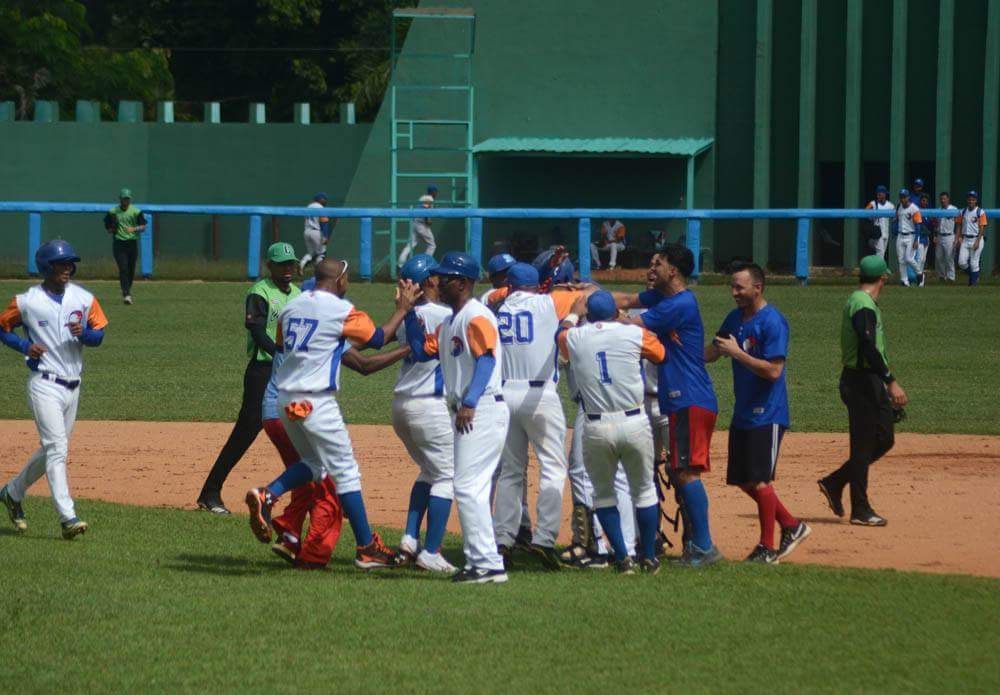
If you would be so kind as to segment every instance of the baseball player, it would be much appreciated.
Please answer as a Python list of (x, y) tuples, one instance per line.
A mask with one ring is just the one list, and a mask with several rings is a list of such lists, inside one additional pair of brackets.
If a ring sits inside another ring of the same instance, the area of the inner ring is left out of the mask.
[[(919, 268), (916, 278), (919, 287), (924, 287), (926, 278), (925, 271), (931, 235), (935, 221), (929, 218), (924, 218), (922, 223), (917, 228), (917, 237), (919, 246), (916, 256), (916, 261)], [(919, 209), (924, 210), (930, 208), (930, 196), (926, 193), (922, 193), (919, 198)]]
[[(891, 218), (886, 217), (872, 219), (872, 234), (869, 243), (874, 253), (884, 257), (890, 236)], [(880, 184), (876, 189), (875, 199), (867, 204), (866, 209), (881, 211), (890, 211), (894, 209), (893, 204), (888, 199), (888, 190), (886, 186)]]
[[(785, 365), (788, 351), (789, 329), (784, 316), (764, 299), (765, 273), (759, 265), (751, 263), (734, 266), (731, 278), (732, 296), (737, 306), (724, 320), (713, 342), (705, 346), (705, 362), (713, 362), (724, 356), (731, 358), (735, 399), (734, 413), (729, 432), (727, 484), (739, 487), (757, 503), (761, 533), (759, 543), (746, 559), (750, 562), (775, 564), (793, 551), (811, 532), (809, 526), (792, 516), (780, 501), (772, 485), (782, 436), (790, 425), (785, 377)], [(780, 547), (774, 548), (775, 522), (781, 527)]]
[[(458, 571), (440, 552), (454, 496), (454, 432), (447, 403), (444, 397), (444, 382), (439, 360), (420, 362), (408, 357), (400, 368), (394, 390), (392, 421), (394, 430), (419, 468), (419, 473), (411, 489), (405, 529), (400, 543), (399, 554), (403, 564), (414, 563), (419, 568), (434, 572), (453, 574)], [(408, 344), (407, 330), (416, 331), (416, 338), (435, 331), (452, 313), (451, 309), (439, 303), (438, 277), (431, 274), (438, 264), (430, 255), (418, 255), (409, 259), (401, 268), (401, 278), (419, 285), (423, 295), (396, 334), (401, 343)], [(420, 529), (425, 513), (427, 517), (426, 533), (422, 548), (420, 542)]]
[[(401, 267), (415, 250), (418, 240), (424, 243), (426, 247), (424, 253), (432, 257), (436, 249), (436, 244), (432, 229), (432, 219), (428, 217), (416, 217), (412, 220), (409, 240), (399, 256), (397, 266)], [(426, 194), (419, 197), (419, 203), (422, 208), (429, 209), (434, 207), (438, 189), (436, 185), (427, 186)]]
[(484, 304), (489, 305), (489, 298), (493, 291), (506, 285), (507, 272), (517, 261), (510, 253), (501, 253), (495, 255), (488, 261), (487, 266), (488, 277), (492, 287), (480, 296), (480, 301)]
[(246, 496), (252, 532), (263, 543), (271, 540), (270, 513), (274, 503), (284, 492), (321, 479), (324, 473), (332, 478), (356, 539), (355, 566), (362, 570), (393, 567), (396, 561), (395, 555), (370, 528), (362, 496), (360, 472), (336, 397), (342, 356), (348, 344), (358, 349), (382, 347), (389, 335), (391, 340), (419, 294), (419, 289), (410, 283), (401, 283), (397, 292), (395, 313), (378, 329), (367, 314), (357, 310), (344, 297), (348, 289), (347, 262), (327, 257), (316, 266), (316, 289), (300, 295), (285, 305), (279, 316), (278, 342), (286, 355), (276, 374), (279, 412), (290, 440), (303, 460), (290, 466), (268, 486), (249, 490)]
[(968, 272), (970, 286), (977, 285), (980, 273), (980, 261), (985, 242), (984, 234), (987, 223), (985, 212), (978, 205), (978, 192), (970, 190), (967, 196), (967, 208), (962, 211), (961, 218), (961, 232), (962, 236), (958, 253), (958, 264), (959, 268)]
[(539, 271), (540, 288), (544, 291), (548, 291), (556, 285), (571, 283), (574, 281), (575, 269), (565, 246), (559, 245), (541, 253), (533, 260), (532, 265)]
[(134, 280), (135, 268), (139, 253), (138, 242), (138, 235), (144, 231), (147, 223), (142, 211), (131, 204), (132, 192), (127, 188), (122, 188), (119, 197), (119, 204), (109, 210), (103, 219), (106, 231), (113, 236), (113, 254), (119, 273), (119, 282), (124, 304), (132, 305), (131, 287)]
[[(63, 539), (71, 540), (89, 529), (87, 523), (77, 518), (66, 475), (68, 440), (74, 426), (79, 400), (84, 346), (97, 348), (102, 342), (108, 321), (98, 301), (90, 292), (71, 282), (80, 258), (68, 242), (54, 239), (44, 244), (36, 251), (35, 260), (43, 282), (14, 297), (0, 315), (0, 341), (23, 355), (30, 373), (27, 386), (28, 398), (40, 439), (40, 448), (32, 454), (24, 468), (0, 490), (0, 497), (17, 532), (26, 532), (27, 524), (21, 503), (31, 485), (44, 473), (47, 477), (54, 505), (60, 519)], [(18, 326), (22, 326), (25, 338), (14, 332)]]
[(473, 296), (475, 283), (480, 273), (479, 264), (471, 255), (451, 251), (432, 272), (438, 277), (439, 298), (454, 314), (439, 325), (436, 334), (419, 335), (419, 331), (407, 330), (413, 357), (418, 361), (426, 361), (436, 356), (440, 359), (446, 398), (454, 417), (454, 493), (463, 534), (465, 561), (464, 569), (453, 576), (454, 582), (471, 584), (502, 583), (508, 581), (503, 560), (498, 552), (490, 511), (489, 494), (494, 471), (499, 464), (508, 428), (509, 415), (502, 392), (500, 370), (504, 349), (499, 339), (497, 319), (491, 311)]
[(955, 229), (956, 219), (961, 217), (957, 207), (952, 205), (949, 192), (942, 192), (939, 197), (940, 208), (954, 213), (953, 217), (942, 217), (937, 220), (935, 264), (939, 279), (943, 281), (954, 282), (956, 278), (955, 265), (955, 258), (957, 247)]
[(532, 265), (517, 262), (507, 272), (507, 286), (491, 294), (491, 304), (503, 299), (496, 310), (503, 353), (503, 395), (511, 416), (496, 493), (494, 527), (501, 554), (508, 558), (523, 514), (521, 505), (528, 459), (528, 444), (535, 450), (540, 469), (536, 524), (530, 548), (551, 569), (558, 570), (562, 564), (554, 548), (561, 521), (562, 495), (567, 471), (565, 418), (556, 385), (558, 379), (557, 350), (554, 339), (561, 318), (568, 314), (573, 303), (583, 293), (576, 291), (562, 291), (545, 294), (539, 293), (539, 273)]
[(623, 539), (620, 514), (614, 480), (620, 467), (624, 468), (628, 481), (638, 527), (640, 565), (644, 571), (654, 574), (659, 571), (660, 564), (655, 551), (659, 519), (658, 497), (653, 480), (654, 465), (652, 432), (643, 411), (643, 382), (640, 358), (659, 363), (666, 357), (664, 347), (652, 334), (639, 326), (615, 322), (618, 312), (614, 297), (608, 292), (601, 290), (575, 302), (574, 310), (586, 307), (587, 323), (577, 328), (578, 317), (575, 311), (564, 317), (558, 339), (560, 353), (568, 360), (579, 390), (585, 416), (582, 437), (585, 465), (594, 486), (594, 504), (603, 529), (614, 550), (617, 569), (621, 574), (635, 574), (636, 566)]
[[(307, 265), (313, 262), (317, 263), (325, 257), (326, 249), (330, 234), (331, 219), (325, 216), (318, 216), (314, 217), (305, 217), (304, 222), (304, 238), (306, 253), (299, 261), (299, 269), (301, 274)], [(327, 193), (319, 192), (314, 195), (313, 201), (306, 207), (323, 209), (327, 206)]]
[(591, 242), (592, 262), (596, 264), (596, 269), (601, 270), (599, 251), (606, 249), (609, 253), (609, 260), (608, 269), (613, 271), (616, 267), (618, 252), (625, 249), (626, 227), (620, 220), (605, 220), (602, 224), (599, 241), (600, 246)]
[(648, 278), (655, 288), (638, 294), (616, 294), (617, 305), (624, 309), (646, 307), (646, 311), (637, 318), (624, 317), (620, 320), (641, 325), (655, 333), (665, 347), (667, 358), (659, 365), (658, 392), (660, 412), (669, 416), (669, 444), (671, 464), (691, 529), (680, 563), (694, 567), (710, 565), (722, 559), (721, 553), (712, 542), (709, 525), (707, 494), (701, 481), (701, 473), (710, 471), (710, 445), (718, 410), (716, 396), (704, 363), (704, 331), (695, 295), (687, 288), (686, 281), (695, 267), (693, 253), (682, 244), (669, 244), (652, 258)]
[(897, 229), (898, 233), (896, 243), (897, 254), (902, 285), (910, 287), (909, 272), (911, 268), (919, 281), (920, 267), (918, 260), (919, 246), (918, 227), (923, 221), (919, 208), (910, 201), (910, 192), (904, 188), (899, 191), (899, 202), (896, 208)]

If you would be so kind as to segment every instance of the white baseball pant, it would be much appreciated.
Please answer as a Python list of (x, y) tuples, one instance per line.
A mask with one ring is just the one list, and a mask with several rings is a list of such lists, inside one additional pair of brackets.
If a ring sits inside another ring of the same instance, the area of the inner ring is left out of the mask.
[(957, 237), (953, 234), (946, 236), (938, 236), (936, 249), (935, 266), (939, 276), (953, 282), (956, 278), (955, 239)]
[(417, 398), (397, 395), (392, 404), (392, 424), (397, 435), (404, 444), (410, 456), (421, 469), (416, 481), (431, 485), (430, 495), (451, 500), (454, 496), (453, 480), (454, 476), (454, 429), (450, 412), (444, 399), (432, 397)]
[(326, 255), (326, 246), (320, 230), (316, 229), (306, 229), (304, 232), (304, 240), (307, 253), (299, 260), (300, 268), (304, 268), (310, 262), (319, 262)]
[(34, 417), (40, 440), (40, 448), (33, 453), (25, 466), (8, 485), (9, 494), (15, 501), (22, 501), (31, 485), (45, 473), (48, 482), (54, 506), (62, 523), (75, 518), (74, 502), (69, 491), (67, 473), (68, 440), (75, 424), (80, 388), (70, 390), (63, 386), (44, 379), (37, 372), (30, 375), (27, 386), (28, 400)]
[[(351, 441), (338, 404), (334, 396), (329, 393), (296, 393), (280, 391), (278, 398), (279, 414), (291, 441), (302, 460), (312, 471), (314, 481), (321, 480), (325, 472), (334, 482), (339, 494), (361, 491), (361, 474), (354, 455)], [(312, 405), (312, 410), (307, 417), (294, 420), (288, 418), (285, 408), (292, 401), (309, 401)]]
[(507, 381), (503, 388), (505, 401), (510, 414), (510, 423), (503, 451), (501, 469), (496, 492), (494, 523), (498, 543), (509, 546), (513, 544), (522, 516), (521, 504), (528, 461), (528, 444), (534, 448), (539, 464), (539, 488), (536, 506), (536, 525), (531, 542), (547, 547), (555, 546), (561, 522), (563, 490), (567, 473), (567, 460), (565, 447), (566, 427), (561, 401), (554, 383), (548, 381), (545, 386), (531, 387), (527, 381)]
[(625, 244), (621, 242), (610, 242), (604, 248), (599, 249), (596, 244), (591, 243), (591, 254), (593, 259), (600, 268), (600, 259), (599, 250), (607, 250), (609, 254), (609, 260), (608, 267), (614, 269), (617, 264), (617, 258), (618, 252), (625, 249)]
[(658, 498), (653, 479), (653, 439), (648, 420), (640, 415), (628, 416), (623, 413), (606, 413), (598, 420), (587, 418), (584, 425), (583, 437), (584, 459), (588, 473), (594, 485), (594, 504), (597, 509), (619, 504), (614, 482), (620, 462), (627, 476), (632, 502), (636, 509), (658, 504)]
[(972, 249), (977, 238), (973, 237), (963, 237), (959, 251), (958, 262), (959, 268), (972, 272), (980, 272), (980, 260), (985, 244), (985, 236), (980, 242), (978, 249)]
[(414, 251), (419, 240), (426, 245), (425, 254), (433, 256), (436, 249), (436, 243), (431, 227), (425, 223), (414, 220), (411, 229), (409, 241), (400, 254), (397, 265), (402, 266)]
[(487, 395), (481, 398), (475, 412), (471, 432), (454, 434), (454, 494), (462, 530), (466, 569), (504, 569), (503, 561), (498, 552), (490, 511), (489, 495), (493, 473), (499, 464), (506, 437), (510, 415), (504, 403), (495, 401), (495, 397)]
[(869, 242), (874, 254), (878, 255), (884, 258), (888, 246), (889, 236), (887, 229), (883, 229), (882, 234), (878, 239), (874, 239)]
[(660, 412), (658, 396), (654, 394), (646, 394), (644, 401), (644, 409), (652, 431), (654, 451), (654, 468), (657, 461), (664, 460), (669, 452), (669, 416)]
[(917, 275), (921, 272), (920, 265), (918, 260), (919, 244), (916, 243), (917, 239), (915, 235), (911, 234), (907, 235), (898, 235), (896, 242), (897, 255), (901, 280), (904, 285), (909, 285), (908, 273), (907, 268), (912, 268)]

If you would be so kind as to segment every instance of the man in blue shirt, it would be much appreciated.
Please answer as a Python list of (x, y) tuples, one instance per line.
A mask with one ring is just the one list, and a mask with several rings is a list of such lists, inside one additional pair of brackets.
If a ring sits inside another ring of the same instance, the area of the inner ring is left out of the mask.
[[(737, 308), (728, 314), (712, 343), (704, 347), (705, 362), (713, 362), (724, 356), (732, 359), (735, 401), (733, 417), (729, 432), (727, 484), (738, 486), (757, 503), (761, 532), (760, 541), (746, 561), (774, 564), (787, 555), (811, 532), (808, 526), (791, 515), (778, 498), (772, 486), (781, 440), (790, 423), (785, 374), (790, 329), (784, 316), (763, 298), (765, 279), (763, 268), (756, 264), (738, 264), (732, 269), (731, 290)], [(781, 526), (781, 543), (776, 550), (774, 543), (775, 521)]]
[(660, 412), (669, 416), (670, 464), (691, 529), (685, 528), (685, 546), (681, 563), (695, 567), (710, 565), (722, 559), (722, 555), (712, 542), (709, 526), (707, 494), (701, 481), (701, 474), (710, 470), (710, 445), (718, 410), (717, 401), (704, 361), (704, 330), (696, 299), (685, 283), (695, 267), (693, 253), (682, 244), (670, 244), (653, 256), (647, 278), (654, 288), (638, 294), (616, 293), (615, 298), (620, 309), (644, 307), (648, 310), (637, 317), (620, 318), (623, 322), (636, 323), (655, 333), (665, 347), (667, 358), (658, 367), (658, 393)]

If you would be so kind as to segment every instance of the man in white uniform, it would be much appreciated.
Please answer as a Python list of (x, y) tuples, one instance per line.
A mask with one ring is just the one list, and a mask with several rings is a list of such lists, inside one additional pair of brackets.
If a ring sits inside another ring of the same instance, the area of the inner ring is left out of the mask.
[[(60, 518), (63, 538), (70, 540), (87, 531), (87, 523), (77, 518), (66, 475), (68, 440), (75, 422), (81, 383), (83, 346), (95, 347), (101, 344), (108, 321), (98, 301), (91, 293), (70, 281), (80, 259), (70, 244), (62, 240), (53, 240), (41, 246), (35, 256), (37, 268), (44, 278), (43, 282), (14, 297), (0, 316), (0, 341), (22, 354), (31, 373), (28, 380), (28, 398), (39, 435), (41, 445), (18, 475), (0, 490), (0, 497), (17, 532), (27, 531), (27, 524), (21, 503), (31, 485), (44, 473), (47, 477), (55, 508)], [(26, 338), (13, 331), (22, 325)]]
[(936, 244), (935, 265), (939, 278), (944, 281), (954, 282), (956, 278), (955, 259), (957, 247), (955, 243), (956, 239), (955, 228), (956, 218), (961, 217), (956, 206), (951, 203), (950, 194), (946, 192), (942, 192), (939, 197), (941, 209), (953, 212), (954, 217), (944, 217), (936, 219)]
[[(311, 262), (319, 263), (325, 256), (327, 243), (329, 239), (329, 230), (331, 222), (327, 216), (305, 217), (304, 226), (304, 240), (307, 253), (300, 259), (299, 267), (301, 273), (305, 268)], [(325, 207), (327, 202), (327, 197), (325, 193), (320, 192), (315, 194), (313, 201), (306, 207), (321, 209)]]
[(591, 243), (592, 262), (596, 264), (598, 271), (601, 267), (599, 251), (607, 250), (609, 254), (608, 270), (612, 270), (616, 268), (618, 252), (625, 249), (626, 228), (620, 220), (605, 220), (602, 224), (599, 241), (599, 245)]
[(439, 277), (439, 298), (454, 314), (442, 322), (435, 335), (416, 336), (410, 341), (411, 355), (420, 362), (439, 357), (443, 375), (446, 398), (454, 418), (454, 493), (463, 534), (465, 561), (464, 569), (453, 576), (453, 582), (469, 584), (504, 583), (508, 579), (502, 559), (497, 549), (490, 511), (490, 489), (494, 471), (499, 464), (509, 420), (501, 385), (501, 366), (504, 349), (500, 342), (496, 318), (492, 312), (473, 296), (475, 283), (480, 273), (479, 263), (470, 255), (459, 252), (447, 253), (433, 273)]
[[(432, 229), (432, 219), (428, 217), (416, 217), (412, 219), (409, 241), (400, 254), (397, 264), (400, 268), (415, 250), (418, 240), (425, 244), (425, 254), (433, 256), (436, 249), (436, 244)], [(429, 185), (425, 194), (419, 198), (419, 203), (422, 208), (429, 209), (434, 207), (438, 189), (436, 185)]]
[[(872, 233), (869, 244), (874, 253), (884, 258), (890, 236), (891, 218), (884, 217), (872, 219)], [(888, 198), (888, 190), (886, 186), (880, 184), (876, 189), (875, 199), (867, 204), (866, 209), (882, 211), (891, 211), (895, 208)]]
[(985, 213), (978, 205), (978, 193), (972, 189), (967, 196), (967, 208), (962, 211), (961, 220), (961, 232), (962, 236), (958, 256), (958, 264), (961, 269), (967, 271), (969, 275), (969, 286), (977, 285), (980, 272), (980, 260), (985, 242), (984, 236), (987, 220)]
[(656, 363), (662, 362), (666, 354), (663, 345), (654, 335), (640, 326), (615, 322), (618, 311), (614, 297), (602, 290), (576, 302), (573, 308), (580, 312), (586, 306), (587, 324), (577, 327), (578, 317), (574, 311), (563, 319), (558, 340), (560, 352), (568, 361), (579, 389), (585, 416), (583, 436), (584, 461), (593, 484), (596, 512), (614, 550), (617, 569), (624, 574), (635, 574), (636, 566), (624, 542), (614, 480), (620, 464), (624, 467), (633, 501), (639, 534), (639, 553), (642, 570), (655, 574), (660, 566), (655, 550), (660, 512), (657, 493), (653, 480), (653, 441), (651, 428), (643, 409), (644, 390), (640, 359)]
[(923, 221), (919, 208), (910, 199), (910, 192), (905, 188), (900, 190), (899, 197), (899, 203), (896, 208), (896, 215), (898, 230), (896, 245), (899, 268), (902, 284), (908, 287), (910, 286), (908, 270), (912, 269), (919, 280), (921, 269), (918, 259), (919, 248), (918, 227)]
[[(394, 390), (392, 421), (394, 430), (420, 469), (411, 490), (405, 528), (398, 550), (404, 564), (414, 563), (421, 569), (452, 574), (458, 571), (440, 553), (454, 494), (454, 437), (450, 413), (444, 397), (444, 384), (442, 370), (438, 361), (419, 362), (408, 356), (401, 366)], [(432, 256), (418, 255), (409, 259), (401, 268), (401, 278), (419, 285), (423, 295), (396, 334), (401, 344), (408, 344), (407, 330), (416, 331), (416, 338), (435, 332), (440, 324), (452, 314), (451, 309), (439, 303), (438, 278), (430, 273), (438, 266)], [(427, 517), (426, 534), (422, 548), (420, 542), (420, 529), (425, 513)]]
[(249, 490), (246, 496), (252, 532), (262, 543), (271, 541), (270, 512), (275, 501), (285, 492), (321, 479), (324, 474), (332, 478), (356, 539), (355, 566), (364, 570), (395, 566), (396, 557), (370, 528), (362, 496), (360, 472), (335, 394), (338, 389), (342, 355), (348, 344), (357, 349), (381, 348), (386, 341), (394, 339), (406, 313), (412, 308), (420, 292), (413, 283), (401, 282), (397, 294), (395, 311), (382, 327), (376, 328), (368, 315), (356, 309), (344, 297), (348, 289), (347, 262), (328, 258), (317, 264), (315, 289), (301, 294), (286, 304), (279, 315), (277, 343), (286, 356), (274, 376), (278, 391), (278, 408), (288, 436), (302, 460), (290, 466), (268, 486)]

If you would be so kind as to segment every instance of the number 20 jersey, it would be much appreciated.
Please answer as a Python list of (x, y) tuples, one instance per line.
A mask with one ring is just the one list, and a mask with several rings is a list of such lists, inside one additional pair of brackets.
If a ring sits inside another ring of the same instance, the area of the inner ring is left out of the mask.
[(518, 291), (509, 294), (497, 310), (497, 319), (501, 343), (504, 347), (502, 371), (504, 381), (557, 381), (558, 377), (556, 345), (555, 341), (559, 323), (568, 313), (580, 292), (561, 291), (550, 294), (540, 294)]
[(286, 356), (275, 372), (275, 382), (279, 391), (316, 393), (337, 390), (339, 386), (339, 375), (342, 355), (348, 347), (348, 342), (357, 347), (363, 346), (375, 335), (376, 329), (369, 315), (357, 310), (349, 301), (329, 292), (316, 290), (303, 293), (286, 304), (280, 314), (276, 343)]

